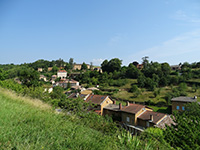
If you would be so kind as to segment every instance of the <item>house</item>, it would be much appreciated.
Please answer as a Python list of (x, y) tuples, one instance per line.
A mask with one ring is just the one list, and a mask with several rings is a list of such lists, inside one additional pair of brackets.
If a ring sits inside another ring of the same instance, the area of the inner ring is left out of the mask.
[[(81, 70), (82, 64), (74, 64), (73, 69), (74, 70)], [(90, 69), (90, 65), (88, 64), (86, 64), (88, 69)]]
[(143, 64), (139, 64), (138, 63), (137, 68), (141, 70), (142, 68), (143, 70)]
[(51, 79), (52, 77), (52, 80), (56, 80), (57, 76), (58, 75), (52, 75)]
[(38, 72), (42, 72), (43, 70), (43, 68), (38, 68)]
[(148, 107), (144, 105), (134, 104), (130, 104), (128, 101), (126, 105), (127, 106), (122, 106), (121, 102), (119, 105), (114, 104), (110, 104), (104, 107), (103, 110), (103, 115), (107, 115), (111, 116), (116, 122), (116, 120), (122, 123), (124, 127), (128, 130), (133, 134), (140, 132), (141, 132), (146, 128), (154, 126), (157, 127), (164, 128), (166, 123), (169, 125), (172, 121), (172, 120), (169, 115), (161, 113), (155, 112), (153, 112), (152, 108)]
[(65, 79), (67, 76), (67, 71), (63, 70), (59, 70), (57, 73), (57, 77), (63, 79)]
[(83, 99), (84, 100), (86, 100), (89, 95), (90, 94), (81, 94), (77, 93), (73, 93), (69, 95), (68, 98), (78, 98), (79, 97)]
[(101, 68), (102, 67), (94, 67), (94, 69), (92, 69), (101, 73), (103, 72)]
[(44, 75), (40, 75), (39, 80), (42, 80), (43, 79), (46, 83), (47, 79)]
[(152, 111), (153, 111), (152, 109), (144, 105), (134, 104), (129, 104), (127, 101), (127, 106), (124, 107), (120, 109), (121, 111), (122, 122), (130, 125), (137, 125), (137, 120), (138, 116), (139, 116), (144, 112), (147, 110)]
[(52, 71), (53, 67), (48, 67), (48, 70), (49, 72)]
[(177, 71), (175, 70), (181, 70), (181, 66), (183, 65), (179, 64), (181, 65), (172, 65), (170, 66), (171, 70)]
[(91, 103), (96, 105), (95, 108), (91, 108), (92, 110), (96, 110), (94, 111), (101, 115), (103, 114), (103, 109), (106, 105), (113, 104), (113, 102), (109, 96), (102, 95), (98, 95), (90, 94), (85, 100), (85, 102)]
[(185, 109), (185, 105), (189, 103), (196, 102), (197, 102), (197, 96), (191, 97), (187, 97), (182, 96), (174, 98), (171, 99), (172, 107), (172, 112), (175, 110), (180, 111), (184, 111)]
[(69, 84), (71, 88), (73, 88), (77, 89), (78, 88), (79, 89), (80, 88), (79, 83), (79, 82), (72, 79), (61, 79), (60, 81), (55, 83), (54, 86), (60, 86), (64, 88), (66, 88), (68, 87)]
[(92, 91), (90, 90), (85, 90), (81, 91), (81, 94), (92, 94)]

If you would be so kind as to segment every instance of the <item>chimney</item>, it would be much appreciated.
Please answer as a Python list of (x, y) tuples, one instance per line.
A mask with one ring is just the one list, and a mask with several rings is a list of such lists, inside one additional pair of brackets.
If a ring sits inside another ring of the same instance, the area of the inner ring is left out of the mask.
[(119, 108), (121, 111), (122, 107), (122, 103), (119, 103)]
[(153, 115), (150, 115), (150, 121), (153, 121)]
[(116, 101), (114, 99), (113, 104), (116, 104)]
[(126, 106), (129, 106), (129, 101), (127, 101), (126, 104)]

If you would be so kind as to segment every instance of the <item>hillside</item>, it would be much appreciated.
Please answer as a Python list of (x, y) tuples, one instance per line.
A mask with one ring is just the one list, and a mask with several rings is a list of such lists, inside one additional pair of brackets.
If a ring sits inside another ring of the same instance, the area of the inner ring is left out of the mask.
[(0, 88), (0, 125), (0, 138), (1, 140), (0, 145), (0, 149), (21, 149), (19, 150), (28, 149), (65, 149), (120, 149), (116, 144), (116, 143), (111, 140), (112, 136), (106, 136), (99, 132), (90, 128), (88, 128), (82, 125), (78, 125), (70, 121), (70, 119), (61, 114), (57, 114), (53, 111), (49, 105), (43, 103), (39, 100), (35, 100), (21, 97), (17, 96), (11, 92)]

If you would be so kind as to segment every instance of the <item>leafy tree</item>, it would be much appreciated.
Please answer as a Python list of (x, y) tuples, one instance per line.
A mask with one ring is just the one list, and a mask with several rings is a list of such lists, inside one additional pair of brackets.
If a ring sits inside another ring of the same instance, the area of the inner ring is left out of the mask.
[(59, 69), (57, 66), (53, 66), (52, 71), (54, 74), (58, 74), (57, 73)]
[(81, 66), (81, 70), (87, 70), (88, 69), (86, 63), (84, 61), (83, 64)]
[(119, 71), (121, 68), (122, 60), (117, 59), (119, 58), (116, 58), (112, 59), (110, 61), (106, 60), (105, 59), (101, 65), (103, 71), (106, 72), (110, 72)]
[(74, 65), (74, 60), (75, 59), (71, 58), (69, 60), (69, 69), (73, 69)]
[(2, 69), (0, 67), (0, 80), (4, 80), (8, 77), (7, 76), (6, 72)]
[(136, 68), (139, 63), (136, 61), (135, 61), (132, 63)]
[(192, 103), (188, 105), (187, 104), (186, 109), (188, 111), (178, 112), (174, 112), (174, 120), (176, 124), (175, 125), (167, 126), (166, 130), (164, 130), (164, 132), (165, 140), (173, 147), (177, 149), (179, 148), (184, 149), (200, 149), (200, 106), (196, 103)]
[(108, 72), (109, 68), (108, 64), (108, 60), (107, 59), (103, 61), (101, 65), (102, 71), (104, 72)]
[(171, 68), (169, 64), (167, 63), (162, 63), (161, 66), (162, 71), (165, 76), (168, 76), (170, 74), (171, 70)]
[(136, 79), (138, 77), (139, 71), (133, 64), (129, 64), (128, 68), (127, 66), (126, 77)]
[(39, 73), (37, 71), (30, 69), (26, 68), (28, 69), (24, 69), (20, 71), (20, 73), (19, 78), (23, 85), (27, 85), (25, 86), (30, 87), (32, 86), (35, 87), (39, 86)]
[(140, 77), (137, 78), (137, 80), (139, 87), (142, 87), (140, 88), (145, 87), (146, 77), (142, 74), (138, 76)]
[(148, 68), (147, 67), (149, 63), (148, 58), (150, 57), (146, 56), (142, 58), (143, 62), (142, 63), (144, 67), (144, 68)]
[(57, 86), (53, 88), (53, 91), (50, 95), (52, 99), (62, 99), (62, 100), (66, 98), (66, 95), (62, 92), (64, 92), (64, 89), (62, 87), (58, 86)]

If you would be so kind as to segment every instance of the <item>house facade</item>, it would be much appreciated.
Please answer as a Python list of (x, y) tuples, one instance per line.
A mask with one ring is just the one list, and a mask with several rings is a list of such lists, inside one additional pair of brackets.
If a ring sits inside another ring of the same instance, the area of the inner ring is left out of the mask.
[(176, 110), (177, 111), (184, 111), (185, 109), (185, 105), (189, 103), (196, 102), (197, 102), (197, 97), (196, 96), (192, 97), (187, 97), (181, 96), (179, 97), (173, 98), (171, 99), (172, 107), (172, 112)]
[(63, 70), (59, 70), (57, 73), (57, 77), (63, 79), (65, 79), (67, 76), (67, 71)]
[(110, 104), (103, 109), (103, 115), (108, 115), (112, 117), (114, 121), (115, 120), (120, 121), (130, 132), (134, 134), (138, 132), (141, 132), (146, 128), (153, 126), (159, 126), (159, 125), (163, 127), (164, 126), (159, 124), (165, 124), (167, 118), (170, 119), (170, 116), (166, 114), (155, 112), (153, 112), (153, 109), (144, 105), (134, 104), (129, 104), (128, 101), (126, 106), (122, 106), (122, 104), (117, 105), (115, 104)]
[(95, 108), (90, 108), (100, 113), (98, 114), (102, 115), (103, 113), (103, 108), (108, 105), (111, 104), (113, 104), (113, 102), (109, 96), (102, 95), (98, 95), (90, 94), (85, 101), (86, 102), (91, 103), (96, 105)]
[[(82, 64), (74, 64), (73, 69), (74, 70), (81, 70)], [(88, 69), (90, 69), (90, 65), (88, 64), (86, 64)]]

